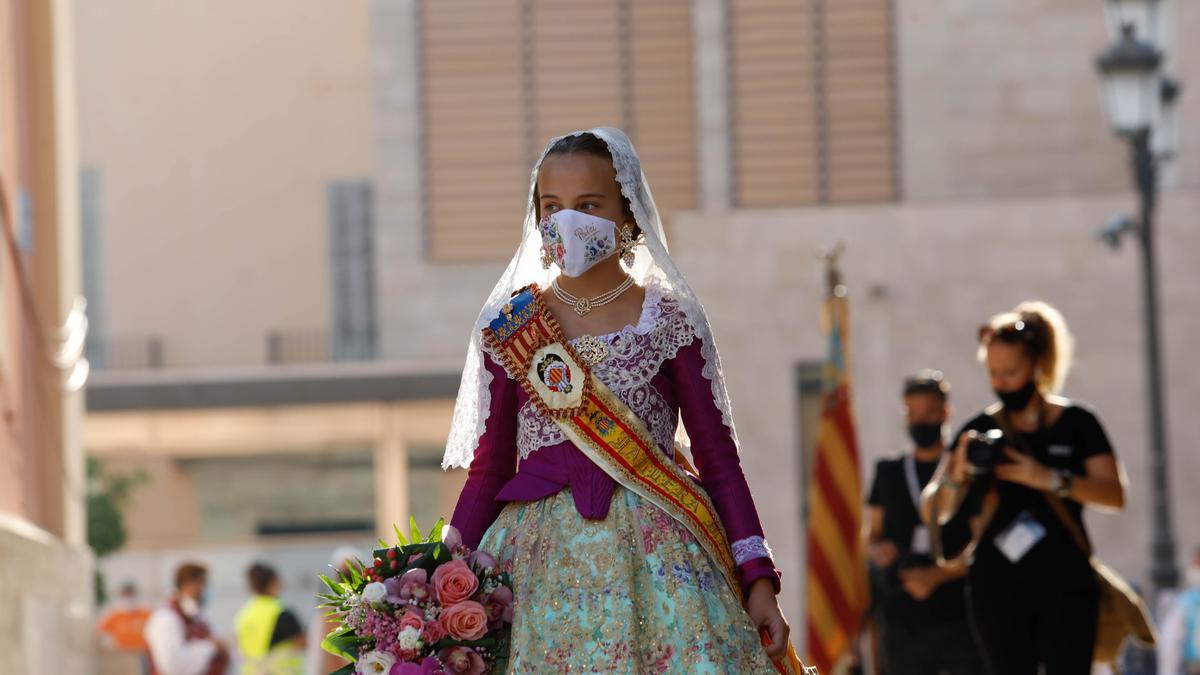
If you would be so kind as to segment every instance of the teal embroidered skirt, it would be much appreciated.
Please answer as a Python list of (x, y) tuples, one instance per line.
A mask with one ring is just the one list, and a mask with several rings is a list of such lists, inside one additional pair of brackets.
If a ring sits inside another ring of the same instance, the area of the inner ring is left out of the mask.
[(510, 503), (485, 534), (479, 549), (493, 553), (512, 577), (514, 588), (514, 620), (507, 673), (591, 672), (618, 673), (776, 673), (743, 606), (689, 531), (659, 508), (619, 485), (605, 520), (586, 520), (576, 511), (569, 489), (535, 502)]

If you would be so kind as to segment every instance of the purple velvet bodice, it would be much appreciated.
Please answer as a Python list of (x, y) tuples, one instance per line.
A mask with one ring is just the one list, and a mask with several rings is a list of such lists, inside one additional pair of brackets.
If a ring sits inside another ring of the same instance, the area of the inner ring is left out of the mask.
[[(599, 338), (608, 346), (609, 356), (591, 369), (646, 425), (664, 453), (672, 458), (677, 424), (681, 417), (692, 443), (691, 450), (701, 484), (710, 497), (725, 528), (746, 589), (758, 578), (771, 578), (778, 591), (778, 579), (747, 482), (741, 468), (737, 446), (713, 397), (711, 380), (704, 376), (705, 362), (700, 341), (678, 304), (654, 287), (648, 287), (639, 324)], [(468, 546), (476, 546), (507, 501), (537, 501), (569, 487), (578, 512), (589, 520), (605, 518), (617, 483), (572, 444), (550, 418), (539, 411), (522, 387), (503, 370), (494, 354), (485, 354), (490, 402), (488, 418), (452, 519)]]

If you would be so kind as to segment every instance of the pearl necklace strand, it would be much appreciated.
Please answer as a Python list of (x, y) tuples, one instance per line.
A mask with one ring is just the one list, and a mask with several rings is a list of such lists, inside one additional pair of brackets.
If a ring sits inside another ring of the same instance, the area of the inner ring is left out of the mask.
[(612, 290), (593, 298), (574, 296), (560, 287), (557, 278), (552, 284), (553, 292), (557, 298), (568, 305), (572, 305), (575, 312), (582, 317), (590, 313), (594, 308), (609, 304), (621, 296), (634, 285), (633, 277), (627, 277), (622, 283)]

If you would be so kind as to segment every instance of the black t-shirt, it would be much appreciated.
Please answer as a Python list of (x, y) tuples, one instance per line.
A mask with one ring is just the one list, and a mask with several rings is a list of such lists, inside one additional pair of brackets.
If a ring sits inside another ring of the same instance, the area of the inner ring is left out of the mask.
[[(1094, 583), (1087, 557), (1074, 540), (1067, 528), (1050, 508), (1042, 492), (1011, 482), (999, 481), (990, 476), (974, 480), (963, 510), (974, 514), (979, 512), (983, 496), (992, 485), (997, 486), (999, 501), (997, 512), (983, 535), (971, 572), (971, 579), (1032, 583), (1058, 588)], [(1076, 476), (1086, 475), (1086, 461), (1093, 456), (1113, 454), (1113, 448), (1096, 415), (1084, 406), (1073, 402), (1066, 405), (1056, 421), (1033, 433), (1018, 432), (1038, 462), (1055, 470), (1065, 470)], [(1046, 529), (1045, 536), (1014, 564), (996, 548), (995, 539), (1026, 511)], [(980, 413), (963, 427), (955, 439), (968, 430), (985, 431), (1000, 427), (987, 413)], [(1081, 503), (1065, 498), (1064, 503), (1070, 515), (1086, 535)], [(1021, 444), (1010, 443), (1016, 450), (1021, 451)]]
[(279, 616), (275, 625), (270, 642), (270, 647), (273, 647), (285, 641), (296, 638), (304, 633), (302, 626), (292, 611), (288, 610), (284, 610)]
[[(941, 585), (926, 601), (917, 601), (902, 589), (898, 575), (901, 568), (933, 565), (934, 561), (929, 553), (913, 551), (914, 533), (920, 523), (919, 513), (916, 505), (920, 492), (931, 479), (939, 462), (918, 462), (910, 454), (899, 458), (880, 460), (876, 465), (875, 474), (868, 500), (869, 504), (884, 509), (882, 538), (894, 542), (899, 552), (897, 563), (884, 570), (878, 570), (882, 607), (885, 618), (893, 617), (902, 620), (917, 619), (931, 621), (962, 619), (964, 610), (963, 599), (963, 580), (955, 580)], [(941, 531), (945, 554), (950, 557), (963, 548), (970, 538), (964, 518), (955, 516)], [(910, 485), (907, 462), (915, 469), (915, 485)]]

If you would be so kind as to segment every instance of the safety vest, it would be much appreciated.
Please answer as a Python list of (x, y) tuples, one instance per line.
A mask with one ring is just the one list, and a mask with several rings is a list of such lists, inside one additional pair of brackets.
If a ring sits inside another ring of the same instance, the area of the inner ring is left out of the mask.
[(280, 616), (285, 610), (283, 603), (273, 596), (259, 595), (252, 598), (239, 612), (235, 620), (235, 629), (239, 647), (245, 659), (242, 669), (242, 675), (291, 675), (301, 673), (303, 668), (302, 654), (289, 640), (272, 648), (271, 639)]

